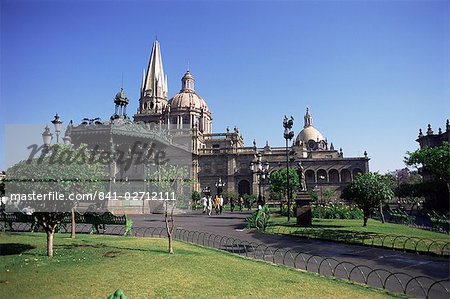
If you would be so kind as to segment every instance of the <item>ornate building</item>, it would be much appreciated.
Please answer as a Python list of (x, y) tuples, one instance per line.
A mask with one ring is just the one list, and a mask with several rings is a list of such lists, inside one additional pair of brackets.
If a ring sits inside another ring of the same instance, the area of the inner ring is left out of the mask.
[[(220, 179), (226, 184), (224, 189), (236, 191), (242, 194), (257, 194), (261, 183), (263, 192), (267, 198), (269, 189), (267, 181), (258, 181), (258, 175), (250, 169), (250, 163), (258, 160), (267, 163), (269, 167), (269, 172), (286, 167), (286, 147), (271, 147), (267, 141), (265, 147), (258, 147), (253, 140), (253, 146), (248, 147), (244, 146), (244, 140), (237, 127), (232, 130), (228, 128), (222, 133), (213, 133), (212, 126), (212, 114), (205, 100), (199, 96), (195, 89), (195, 79), (188, 69), (181, 79), (181, 90), (170, 99), (168, 97), (167, 77), (164, 71), (159, 41), (155, 41), (152, 50), (148, 66), (143, 75), (140, 90), (139, 106), (134, 117), (134, 124), (142, 123), (150, 129), (156, 126), (166, 126), (173, 143), (180, 142), (177, 138), (179, 132), (190, 130), (190, 150), (192, 154), (192, 175), (194, 182), (194, 189), (200, 191), (207, 187), (214, 193), (216, 182)], [(313, 116), (307, 107), (304, 119), (304, 126), (290, 147), (288, 153), (292, 167), (298, 167), (299, 161), (303, 167), (308, 190), (320, 190), (324, 187), (337, 191), (336, 199), (344, 186), (351, 182), (357, 173), (369, 171), (369, 159), (366, 153), (361, 157), (344, 157), (342, 149), (335, 150), (332, 143), (328, 144), (327, 140), (313, 124)], [(116, 110), (110, 121), (132, 122), (125, 113), (128, 100), (122, 89), (114, 99)], [(79, 134), (85, 129), (78, 127)]]

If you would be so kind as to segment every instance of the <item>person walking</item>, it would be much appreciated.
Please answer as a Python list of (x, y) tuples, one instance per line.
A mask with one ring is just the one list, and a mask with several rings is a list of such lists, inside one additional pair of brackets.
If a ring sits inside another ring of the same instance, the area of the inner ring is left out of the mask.
[(220, 204), (220, 199), (218, 195), (217, 194), (214, 200), (214, 206), (216, 214), (217, 215), (219, 214)]
[(221, 195), (220, 194), (219, 201), (219, 214), (222, 214), (224, 202), (223, 196)]
[(241, 213), (243, 209), (243, 207), (244, 201), (242, 196), (240, 196), (239, 201), (239, 207)]
[(208, 196), (207, 201), (207, 207), (208, 215), (211, 216), (212, 210), (212, 197), (210, 196)]
[(206, 197), (207, 196), (203, 196), (201, 200), (202, 202), (203, 209), (203, 213), (206, 213), (207, 209), (208, 201)]

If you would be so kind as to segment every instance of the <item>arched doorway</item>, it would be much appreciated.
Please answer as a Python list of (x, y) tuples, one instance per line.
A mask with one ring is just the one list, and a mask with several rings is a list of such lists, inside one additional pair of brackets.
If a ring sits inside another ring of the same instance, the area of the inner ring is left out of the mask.
[(241, 196), (245, 194), (251, 194), (250, 189), (250, 185), (249, 181), (245, 180), (240, 180), (238, 184), (238, 192)]

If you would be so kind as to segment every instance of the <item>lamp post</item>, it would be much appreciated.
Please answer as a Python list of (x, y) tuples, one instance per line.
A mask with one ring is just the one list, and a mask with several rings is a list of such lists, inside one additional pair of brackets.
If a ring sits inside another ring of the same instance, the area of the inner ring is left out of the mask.
[(217, 195), (220, 196), (223, 190), (223, 187), (225, 187), (226, 183), (222, 181), (220, 177), (219, 178), (218, 180), (215, 184), (215, 186), (217, 190)]
[(54, 115), (54, 120), (51, 121), (51, 122), (54, 126), (55, 131), (56, 135), (57, 138), (56, 143), (59, 143), (59, 136), (61, 131), (62, 123), (62, 122), (57, 112), (55, 116)]
[(286, 115), (283, 121), (284, 133), (284, 137), (286, 141), (286, 167), (287, 185), (287, 189), (288, 209), (287, 213), (288, 215), (288, 223), (290, 220), (290, 215), (291, 197), (289, 177), (289, 160), (288, 141), (289, 141), (293, 138), (294, 134), (295, 133), (291, 130), (293, 126), (293, 119), (292, 115), (289, 120)]
[(269, 169), (269, 164), (267, 161), (263, 163), (261, 159), (261, 153), (257, 153), (257, 159), (254, 163), (253, 160), (250, 164), (250, 168), (253, 173), (256, 173), (258, 182), (258, 186), (259, 190), (258, 195), (258, 203), (261, 203), (266, 204), (263, 200), (261, 189), (263, 179), (264, 181), (268, 175)]
[(53, 135), (50, 131), (49, 127), (47, 126), (46, 126), (43, 133), (42, 134), (43, 142), (45, 147), (48, 148), (50, 146)]
[(202, 190), (202, 193), (206, 196), (210, 196), (211, 191), (209, 186), (205, 186)]

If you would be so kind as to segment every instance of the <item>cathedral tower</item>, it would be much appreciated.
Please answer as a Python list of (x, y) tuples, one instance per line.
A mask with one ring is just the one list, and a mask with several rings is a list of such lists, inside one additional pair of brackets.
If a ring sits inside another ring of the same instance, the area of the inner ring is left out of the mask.
[(142, 121), (148, 123), (150, 122), (155, 123), (163, 123), (165, 113), (168, 108), (168, 101), (167, 96), (168, 92), (167, 81), (167, 77), (164, 73), (159, 41), (155, 40), (152, 50), (148, 66), (147, 71), (143, 73), (142, 81), (140, 91), (139, 107), (136, 114), (134, 116), (135, 121)]

